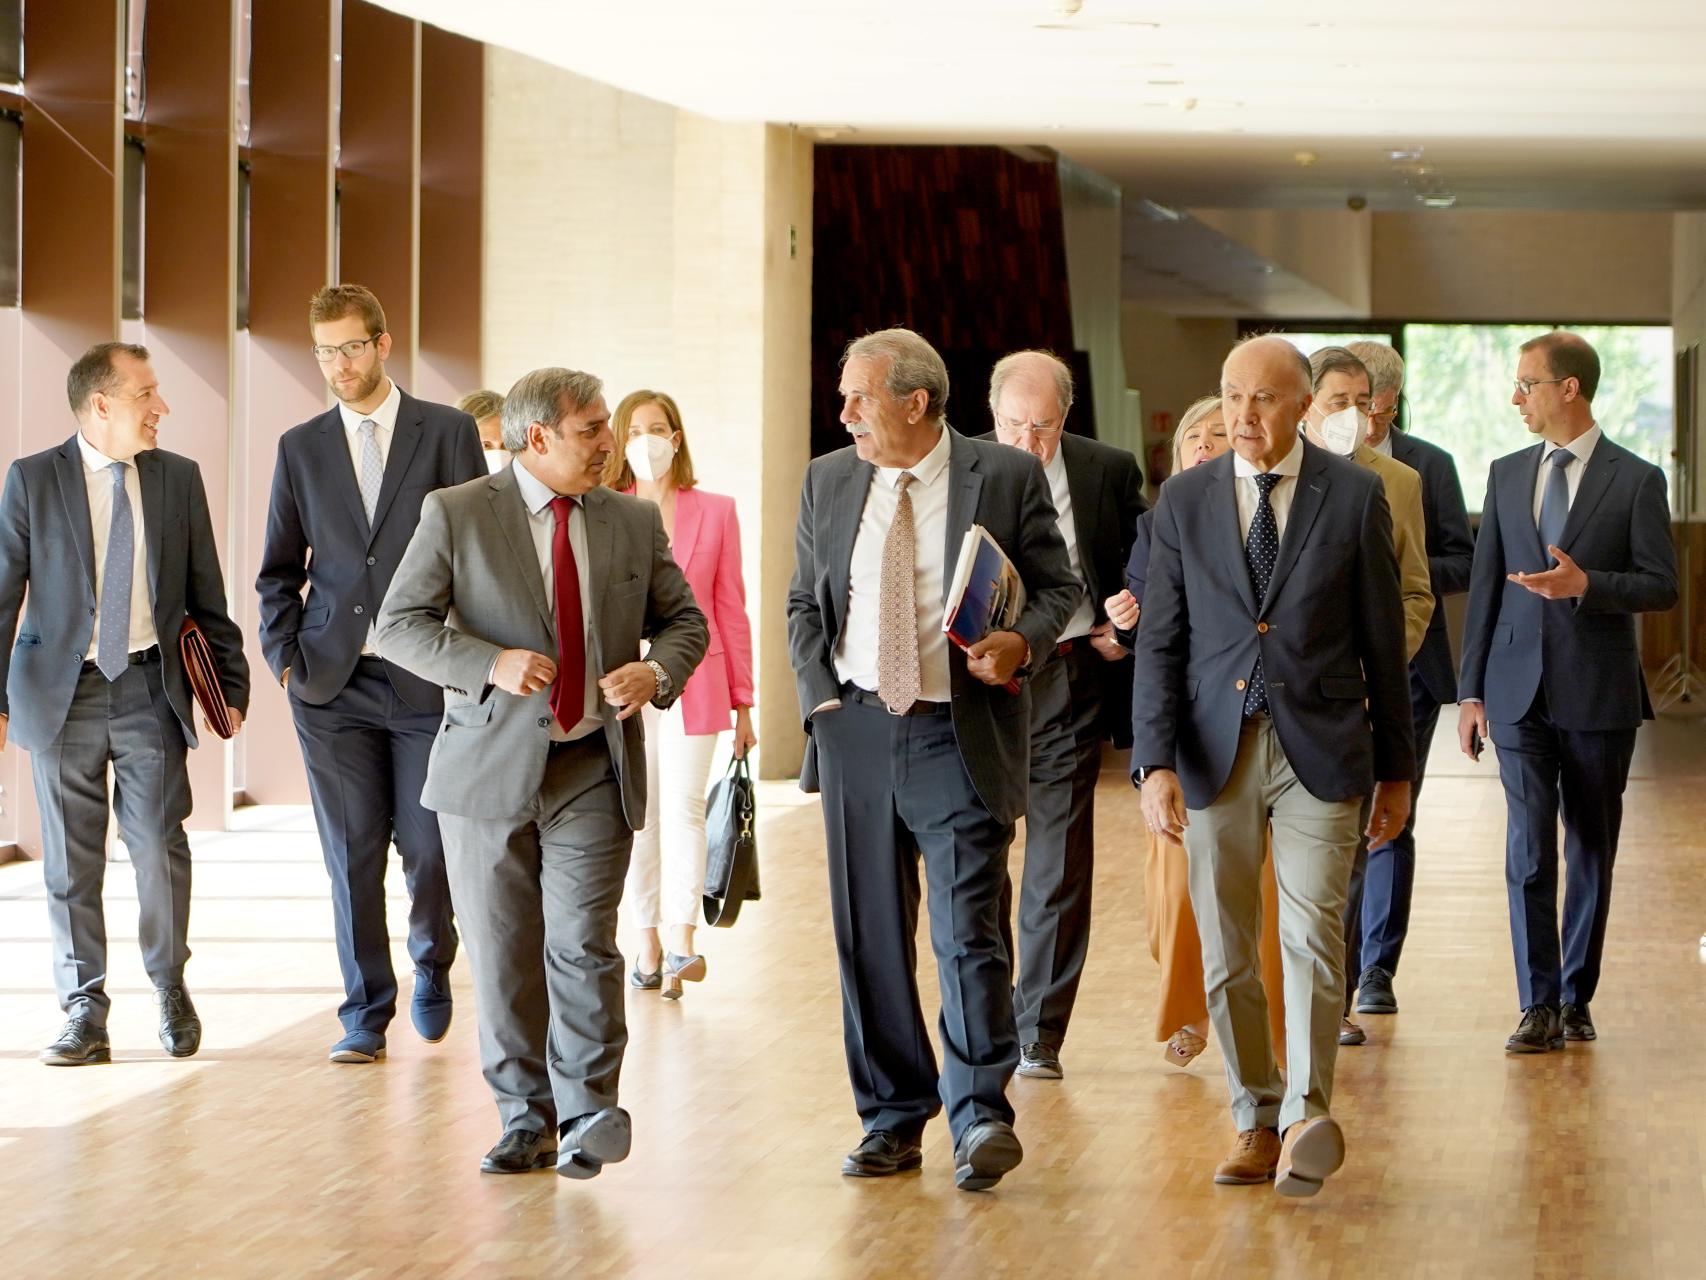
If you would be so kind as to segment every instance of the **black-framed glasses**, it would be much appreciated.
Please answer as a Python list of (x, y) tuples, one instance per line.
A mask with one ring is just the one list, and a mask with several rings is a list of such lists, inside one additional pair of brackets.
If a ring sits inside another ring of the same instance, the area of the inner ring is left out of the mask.
[(1528, 379), (1518, 378), (1514, 379), (1514, 386), (1518, 393), (1525, 397), (1529, 396), (1535, 386), (1559, 383), (1568, 380), (1568, 376), (1544, 379)]
[(330, 363), (340, 354), (352, 360), (359, 357), (366, 346), (377, 343), (380, 333), (367, 338), (349, 341), (335, 345), (316, 344), (310, 348), (314, 357), (320, 363)]

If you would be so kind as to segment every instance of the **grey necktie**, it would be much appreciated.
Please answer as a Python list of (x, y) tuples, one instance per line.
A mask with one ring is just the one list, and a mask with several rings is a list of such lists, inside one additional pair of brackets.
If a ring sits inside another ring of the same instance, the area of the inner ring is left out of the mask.
[(376, 423), (369, 418), (360, 423), (361, 453), (360, 489), (364, 508), (370, 527), (373, 522), (383, 478), (383, 465), (376, 437)]
[(1542, 548), (1558, 545), (1562, 539), (1567, 522), (1570, 502), (1566, 469), (1575, 456), (1569, 449), (1559, 447), (1548, 456), (1550, 468), (1546, 479), (1538, 525)]
[(98, 642), (98, 667), (109, 681), (116, 681), (127, 669), (129, 661), (130, 613), (135, 535), (133, 514), (125, 482), (127, 466), (124, 462), (112, 462), (109, 467), (114, 481), (111, 516), (103, 571)]

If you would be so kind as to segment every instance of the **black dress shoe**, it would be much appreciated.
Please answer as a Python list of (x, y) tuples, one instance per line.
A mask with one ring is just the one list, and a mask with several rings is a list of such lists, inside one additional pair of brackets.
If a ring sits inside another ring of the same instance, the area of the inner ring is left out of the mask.
[(1363, 972), (1358, 981), (1356, 1007), (1358, 1013), (1391, 1014), (1399, 1011), (1393, 988), (1393, 975), (1379, 966), (1371, 966)]
[(1033, 1078), (1058, 1079), (1063, 1078), (1063, 1069), (1058, 1050), (1041, 1041), (1022, 1046), (1020, 1060), (1015, 1073), (1019, 1075)]
[(1564, 1038), (1557, 1010), (1545, 1005), (1536, 1005), (1525, 1009), (1519, 1028), (1508, 1038), (1505, 1048), (1508, 1054), (1537, 1054), (1564, 1047)]
[(556, 1162), (557, 1154), (555, 1146), (547, 1146), (547, 1135), (532, 1130), (514, 1129), (505, 1133), (498, 1144), (483, 1157), (480, 1166), (481, 1172), (497, 1174), (517, 1174), (549, 1168)]
[(556, 1172), (561, 1176), (578, 1179), (588, 1179), (598, 1176), (604, 1165), (625, 1160), (631, 1151), (631, 1117), (621, 1107), (608, 1107), (585, 1114), (562, 1126)]
[(1567, 1003), (1562, 1006), (1560, 1022), (1564, 1039), (1574, 1041), (1592, 1041), (1597, 1039), (1597, 1032), (1590, 1016), (1588, 1006)]
[(159, 1039), (166, 1051), (173, 1057), (186, 1057), (194, 1055), (201, 1044), (202, 1024), (186, 989), (181, 985), (157, 988), (156, 997), (160, 1007)]
[(955, 1183), (959, 1189), (967, 1191), (987, 1190), (1021, 1162), (1023, 1155), (1022, 1147), (1011, 1125), (1001, 1121), (988, 1120), (975, 1123), (969, 1127), (955, 1148)]
[(921, 1167), (922, 1151), (918, 1142), (889, 1131), (878, 1130), (868, 1133), (858, 1146), (844, 1158), (841, 1172), (845, 1177), (882, 1177)]
[(39, 1053), (40, 1060), (47, 1065), (70, 1066), (111, 1063), (110, 1042), (106, 1028), (95, 1024), (87, 1017), (73, 1016), (67, 1023), (58, 1039)]

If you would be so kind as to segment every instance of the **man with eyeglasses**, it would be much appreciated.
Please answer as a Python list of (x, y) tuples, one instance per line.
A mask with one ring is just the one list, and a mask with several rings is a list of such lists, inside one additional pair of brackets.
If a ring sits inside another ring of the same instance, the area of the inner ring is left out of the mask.
[(397, 997), (384, 904), (384, 864), (395, 839), (411, 900), (408, 949), (416, 969), (411, 1014), (416, 1031), (430, 1043), (444, 1038), (452, 1016), (448, 971), (458, 949), (439, 827), (420, 799), (443, 708), (442, 689), (377, 655), (371, 641), (380, 606), (417, 525), (426, 494), (488, 474), (474, 421), (468, 414), (404, 394), (385, 373), (391, 342), (380, 301), (360, 285), (340, 284), (320, 289), (309, 305), (312, 351), (338, 404), (280, 438), (259, 578), (262, 647), (269, 665), (287, 692), (303, 753), (334, 904), (336, 940), (346, 996), (338, 1011), (343, 1033), (328, 1054), (333, 1063), (370, 1063), (383, 1056)]
[[(1493, 462), (1473, 561), (1459, 678), (1461, 749), (1475, 761), (1490, 735), (1507, 797), (1506, 876), (1521, 1021), (1504, 1046), (1511, 1054), (1540, 1054), (1598, 1036), (1589, 1010), (1599, 979), (1624, 791), (1638, 727), (1653, 715), (1641, 667), (1635, 614), (1673, 608), (1679, 595), (1664, 472), (1609, 439), (1595, 419), (1592, 402), (1601, 376), (1598, 355), (1581, 336), (1558, 329), (1521, 344), (1512, 402), (1540, 443)], [(1562, 929), (1558, 917), (1558, 821), (1564, 824), (1565, 881)]]
[[(992, 370), (989, 400), (997, 441), (1033, 454), (1043, 466), (1074, 577), (1082, 590), (1065, 628), (1032, 677), (1031, 733), (1025, 851), (1017, 939), (1006, 938), (1016, 973), (1013, 997), (1021, 1054), (1017, 1075), (1056, 1080), (1063, 1076), (1060, 1054), (1087, 954), (1090, 929), (1094, 847), (1094, 795), (1107, 728), (1103, 706), (1113, 707), (1121, 721), (1129, 720), (1130, 663), (1101, 604), (1121, 588), (1139, 513), (1147, 509), (1139, 466), (1131, 452), (1082, 436), (1067, 436), (1064, 426), (1074, 398), (1070, 367), (1047, 351), (1020, 351), (1002, 358)], [(1000, 912), (1004, 932), (1010, 927), (1011, 880)]]
[(1415, 813), (1441, 706), (1457, 700), (1456, 669), (1447, 632), (1445, 597), (1467, 591), (1474, 546), (1454, 458), (1447, 451), (1396, 426), (1406, 372), (1403, 359), (1390, 345), (1369, 341), (1347, 343), (1347, 349), (1364, 363), (1373, 384), (1366, 444), (1413, 469), (1420, 476), (1427, 562), (1434, 603), (1422, 643), (1410, 662), (1409, 681), (1417, 747), (1410, 815), (1398, 836), (1369, 846), (1359, 915), (1346, 921), (1348, 946), (1360, 939), (1360, 974), (1350, 972), (1358, 1014), (1392, 1014), (1398, 1009), (1393, 983), (1409, 926), (1415, 865)]

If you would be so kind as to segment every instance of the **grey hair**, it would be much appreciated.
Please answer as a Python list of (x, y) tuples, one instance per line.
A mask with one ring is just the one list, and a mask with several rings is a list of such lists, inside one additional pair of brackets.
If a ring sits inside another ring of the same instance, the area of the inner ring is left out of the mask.
[(584, 409), (603, 393), (602, 380), (591, 374), (558, 367), (546, 367), (524, 374), (511, 388), (505, 397), (502, 413), (503, 440), (505, 448), (515, 454), (527, 449), (529, 425), (537, 422), (555, 431), (565, 414)]
[(1024, 365), (1039, 361), (1045, 364), (1054, 380), (1058, 406), (1063, 421), (1073, 404), (1074, 383), (1072, 373), (1068, 365), (1050, 351), (1033, 349), (1011, 353), (1001, 358), (992, 369), (988, 403), (993, 414), (997, 409), (1001, 392), (1008, 378), (1021, 370)]
[(1363, 363), (1371, 379), (1371, 393), (1378, 394), (1388, 391), (1401, 392), (1405, 379), (1405, 363), (1402, 356), (1393, 348), (1387, 344), (1370, 341), (1356, 341), (1346, 344), (1345, 348)]
[(884, 385), (889, 394), (902, 399), (918, 389), (927, 393), (926, 418), (942, 419), (949, 396), (949, 378), (945, 363), (932, 345), (915, 332), (905, 328), (896, 327), (868, 334), (849, 342), (842, 356), (841, 366), (855, 358), (870, 359), (888, 357), (891, 362)]
[(1345, 373), (1354, 376), (1361, 376), (1369, 380), (1372, 393), (1372, 375), (1362, 361), (1344, 346), (1328, 346), (1318, 349), (1307, 358), (1311, 371), (1311, 391), (1318, 389), (1325, 377), (1333, 373)]

